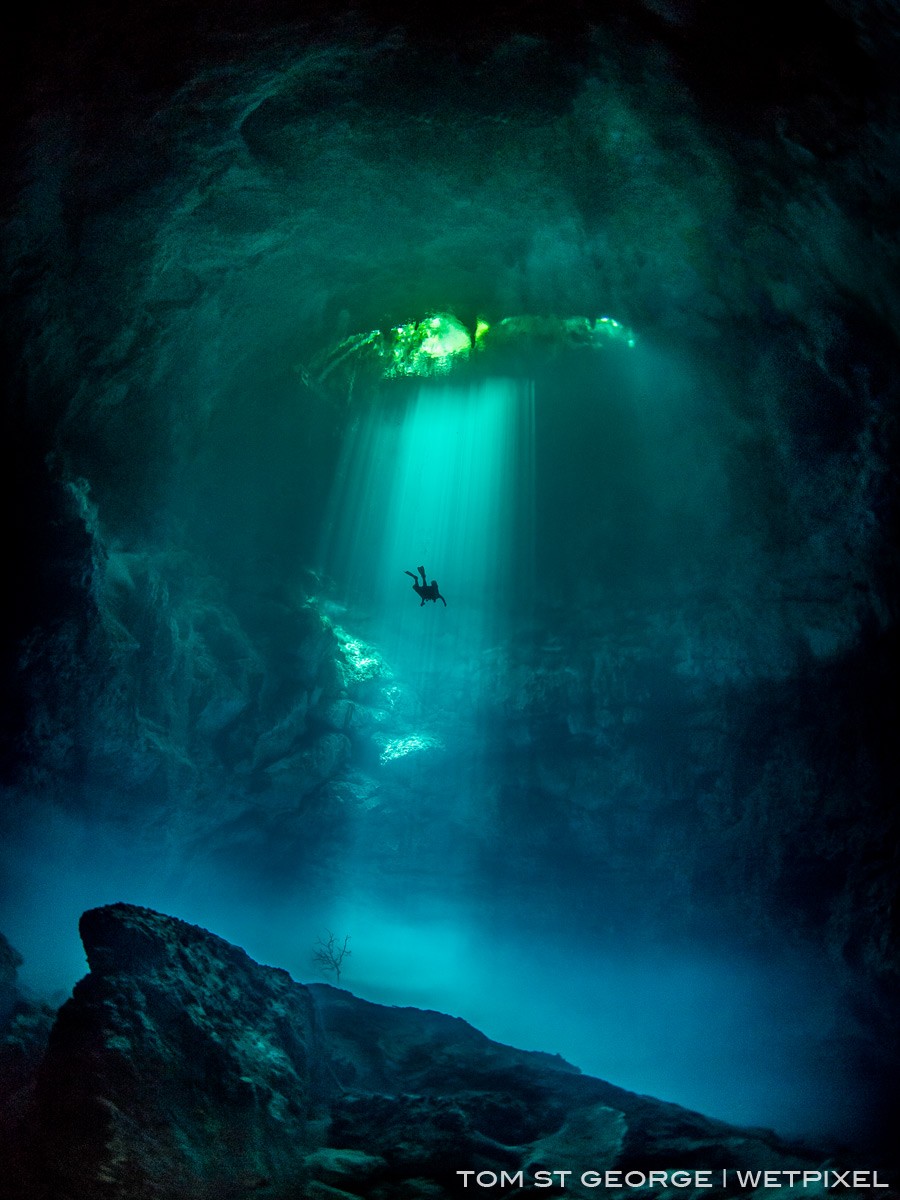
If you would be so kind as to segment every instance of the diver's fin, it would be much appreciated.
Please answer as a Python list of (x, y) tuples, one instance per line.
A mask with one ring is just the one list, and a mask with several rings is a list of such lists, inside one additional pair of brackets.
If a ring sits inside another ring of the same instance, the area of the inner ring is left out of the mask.
[(404, 571), (405, 574), (417, 581), (418, 581), (418, 577), (413, 573), (408, 571)]

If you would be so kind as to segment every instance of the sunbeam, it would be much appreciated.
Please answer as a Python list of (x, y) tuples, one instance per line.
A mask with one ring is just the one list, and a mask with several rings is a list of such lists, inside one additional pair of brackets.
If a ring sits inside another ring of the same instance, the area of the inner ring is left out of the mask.
[[(388, 664), (423, 686), (446, 686), (453, 675), (471, 666), (530, 604), (533, 563), (534, 459), (534, 402), (531, 384), (502, 378), (468, 385), (424, 383), (403, 406), (373, 407), (349, 430), (330, 506), (323, 556), (339, 597), (353, 610), (363, 609), (365, 633), (378, 644)], [(416, 573), (421, 565), (438, 582), (446, 603), (420, 600), (405, 572)]]

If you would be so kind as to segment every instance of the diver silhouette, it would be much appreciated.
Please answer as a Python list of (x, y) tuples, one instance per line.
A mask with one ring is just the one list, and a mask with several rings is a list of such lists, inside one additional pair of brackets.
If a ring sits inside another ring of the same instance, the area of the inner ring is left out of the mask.
[(439, 591), (437, 582), (434, 580), (429, 584), (426, 579), (426, 574), (423, 566), (419, 566), (418, 571), (421, 576), (421, 584), (414, 573), (407, 571), (403, 572), (412, 578), (414, 582), (412, 586), (421, 599), (420, 606), (424, 606), (426, 600), (436, 602), (439, 598), (446, 608), (446, 601)]

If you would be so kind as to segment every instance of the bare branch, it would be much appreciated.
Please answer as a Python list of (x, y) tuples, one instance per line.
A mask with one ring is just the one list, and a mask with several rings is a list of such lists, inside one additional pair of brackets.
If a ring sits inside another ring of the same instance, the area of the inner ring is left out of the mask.
[(327, 931), (327, 939), (320, 937), (316, 939), (316, 948), (313, 953), (313, 960), (323, 972), (334, 972), (336, 984), (340, 982), (342, 962), (353, 952), (347, 948), (351, 937), (347, 934), (341, 943), (331, 931)]

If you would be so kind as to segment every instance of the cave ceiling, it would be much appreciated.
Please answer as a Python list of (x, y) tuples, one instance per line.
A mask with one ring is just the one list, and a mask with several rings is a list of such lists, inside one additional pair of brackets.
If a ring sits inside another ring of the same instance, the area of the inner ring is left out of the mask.
[[(595, 22), (576, 4), (551, 17), (539, 5), (514, 15), (491, 5), (476, 22), (464, 7), (444, 24), (417, 8), (361, 10), (356, 22), (310, 10), (301, 21), (265, 4), (239, 17), (229, 6), (106, 10), (88, 5), (34, 33), (17, 108), (29, 125), (15, 147), (19, 182), (8, 249), (19, 288), (35, 282), (30, 317), (39, 332), (31, 357), (36, 376), (70, 423), (115, 421), (119, 409), (184, 437), (249, 377), (297, 377), (298, 404), (307, 363), (343, 338), (449, 311), (469, 326), (514, 316), (612, 316), (666, 347), (680, 346), (716, 376), (731, 377), (770, 354), (792, 393), (798, 377), (820, 373), (819, 397), (853, 436), (860, 420), (841, 370), (868, 366), (898, 317), (892, 284), (895, 96), (889, 82), (895, 31), (865, 6), (804, 4), (768, 38), (773, 9), (749, 5), (726, 24), (700, 4), (606, 5)], [(813, 417), (788, 411), (788, 437)]]

